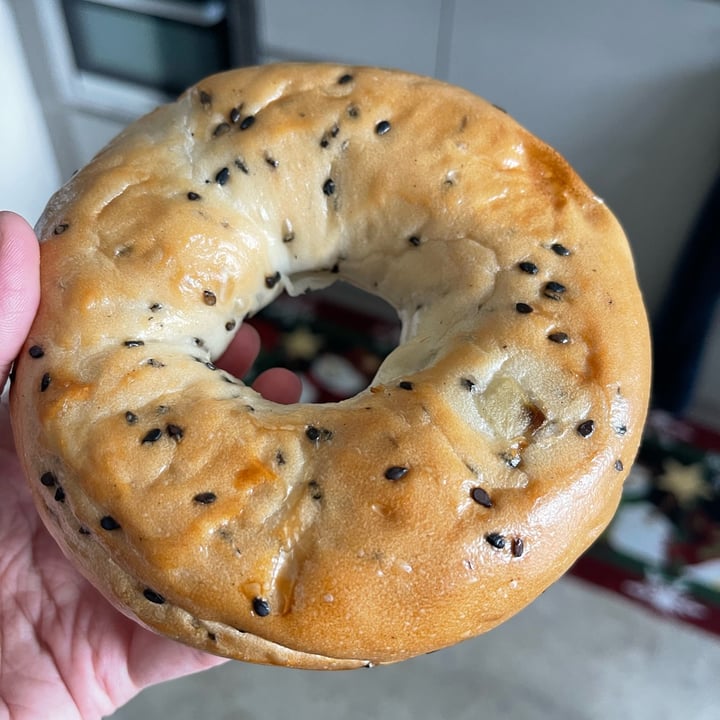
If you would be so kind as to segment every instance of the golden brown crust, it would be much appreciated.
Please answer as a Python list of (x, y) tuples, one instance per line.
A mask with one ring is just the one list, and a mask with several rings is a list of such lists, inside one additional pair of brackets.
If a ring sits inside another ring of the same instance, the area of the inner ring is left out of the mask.
[[(395, 661), (436, 649), (488, 630), (517, 612), (560, 576), (605, 527), (613, 512), (638, 445), (648, 400), (649, 348), (647, 324), (626, 239), (612, 215), (557, 154), (492, 105), (460, 89), (404, 73), (326, 65), (282, 65), (239, 70), (210, 78), (127, 129), (54, 196), (37, 228), (42, 244), (42, 304), (17, 368), (10, 402), (17, 445), (39, 509), (55, 537), (112, 602), (150, 627), (205, 650), (237, 658), (305, 667), (347, 667)], [(242, 321), (282, 291), (301, 292), (339, 278), (347, 280), (394, 303), (403, 322), (403, 343), (385, 360), (371, 388), (337, 405), (275, 406), (212, 365)]]

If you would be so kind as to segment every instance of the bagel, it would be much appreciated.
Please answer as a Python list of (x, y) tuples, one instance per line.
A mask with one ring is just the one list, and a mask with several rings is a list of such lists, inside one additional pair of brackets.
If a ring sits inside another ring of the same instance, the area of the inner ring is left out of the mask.
[[(41, 244), (42, 303), (18, 361), (9, 401), (18, 452), (40, 514), (65, 553), (118, 608), (151, 629), (205, 651), (248, 661), (308, 668), (349, 668), (399, 661), (474, 637), (513, 616), (559, 578), (602, 531), (612, 517), (640, 440), (648, 401), (650, 367), (648, 326), (627, 240), (615, 217), (561, 157), (497, 107), (455, 86), (397, 71), (323, 64), (284, 64), (240, 69), (209, 77), (127, 128), (53, 196), (36, 228)], [(292, 295), (326, 286), (340, 278), (393, 304), (403, 325), (400, 344), (384, 361), (370, 387), (350, 399), (330, 404), (275, 405), (214, 364), (242, 323), (284, 291)]]

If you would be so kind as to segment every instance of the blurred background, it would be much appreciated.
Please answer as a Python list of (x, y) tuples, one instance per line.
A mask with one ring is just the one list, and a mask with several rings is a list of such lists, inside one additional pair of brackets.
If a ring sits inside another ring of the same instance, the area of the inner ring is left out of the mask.
[(717, 718), (720, 704), (715, 668), (720, 667), (720, 345), (720, 69), (720, 2), (709, 0), (213, 0), (0, 0), (0, 75), (3, 99), (0, 109), (0, 207), (18, 211), (34, 223), (53, 191), (128, 123), (208, 73), (234, 66), (285, 60), (323, 60), (397, 67), (460, 84), (497, 104), (562, 153), (618, 216), (629, 236), (655, 337), (655, 377), (646, 451), (628, 485), (627, 502), (603, 548), (507, 626), (462, 646), (392, 668), (335, 676), (232, 665), (149, 691), (115, 715), (118, 720), (173, 713), (176, 718), (265, 718), (293, 712), (297, 717), (390, 718), (469, 718), (484, 714), (507, 718)]

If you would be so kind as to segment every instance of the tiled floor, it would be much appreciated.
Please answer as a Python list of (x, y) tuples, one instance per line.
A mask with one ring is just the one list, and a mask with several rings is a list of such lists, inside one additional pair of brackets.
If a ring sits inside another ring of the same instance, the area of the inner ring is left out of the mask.
[(339, 673), (321, 673), (228, 663), (209, 672), (150, 689), (112, 716), (112, 720), (141, 720), (159, 717), (177, 720), (271, 720), (289, 718), (293, 720), (386, 720), (716, 720), (720, 715), (720, 639), (668, 620), (660, 619), (618, 597), (568, 577), (547, 591), (535, 604), (493, 632), (457, 647), (393, 666)]

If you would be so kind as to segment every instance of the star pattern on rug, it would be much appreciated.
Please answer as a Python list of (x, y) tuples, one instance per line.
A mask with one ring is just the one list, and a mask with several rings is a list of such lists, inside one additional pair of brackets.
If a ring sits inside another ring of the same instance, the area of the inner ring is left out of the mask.
[(713, 496), (712, 490), (705, 478), (702, 463), (697, 463), (686, 465), (672, 458), (667, 458), (663, 464), (664, 472), (658, 477), (658, 488), (673, 494), (681, 506), (686, 507), (696, 504), (699, 499), (711, 500)]

